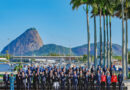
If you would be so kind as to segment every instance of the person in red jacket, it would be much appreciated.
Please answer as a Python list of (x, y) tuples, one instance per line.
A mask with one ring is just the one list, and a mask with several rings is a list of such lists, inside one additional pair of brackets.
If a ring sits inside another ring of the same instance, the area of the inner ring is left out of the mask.
[(101, 76), (101, 90), (105, 90), (106, 78), (106, 74), (105, 76), (104, 71)]
[(117, 79), (117, 75), (114, 73), (116, 72), (114, 72), (111, 78), (111, 82), (113, 87), (113, 90), (117, 89), (116, 88)]

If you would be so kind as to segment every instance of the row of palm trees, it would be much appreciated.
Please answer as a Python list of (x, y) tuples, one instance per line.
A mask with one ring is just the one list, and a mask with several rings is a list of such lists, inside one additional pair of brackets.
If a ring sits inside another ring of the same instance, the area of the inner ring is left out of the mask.
[[(81, 6), (85, 7), (84, 9), (86, 13), (87, 25), (87, 31), (88, 47), (87, 51), (88, 57), (88, 67), (90, 67), (90, 37), (89, 20), (89, 16), (90, 14), (92, 19), (93, 17), (94, 23), (94, 66), (97, 67), (97, 33), (96, 18), (97, 16), (101, 17), (99, 18), (100, 24), (99, 22), (100, 29), (99, 27), (100, 33), (100, 60), (99, 64), (103, 66), (111, 67), (112, 61), (112, 36), (111, 21), (111, 17), (114, 16), (121, 18), (122, 18), (122, 65), (123, 69), (122, 70), (125, 78), (126, 77), (128, 76), (127, 70), (128, 70), (127, 62), (128, 60), (128, 20), (130, 17), (130, 0), (71, 0), (70, 4), (72, 5), (72, 10), (77, 9)], [(126, 30), (124, 27), (124, 18), (126, 22)], [(102, 17), (103, 19), (103, 24), (104, 28), (102, 28)], [(103, 37), (102, 32), (103, 30), (104, 35)], [(103, 46), (104, 44), (104, 48), (102, 48)], [(91, 14), (88, 13), (90, 12)]]

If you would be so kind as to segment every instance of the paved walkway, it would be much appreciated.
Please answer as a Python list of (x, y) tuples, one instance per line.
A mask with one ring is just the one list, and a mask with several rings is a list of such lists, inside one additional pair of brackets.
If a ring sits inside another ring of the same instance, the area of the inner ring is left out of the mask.
[(124, 84), (127, 88), (127, 90), (130, 90), (130, 79), (127, 80), (126, 81), (125, 79)]

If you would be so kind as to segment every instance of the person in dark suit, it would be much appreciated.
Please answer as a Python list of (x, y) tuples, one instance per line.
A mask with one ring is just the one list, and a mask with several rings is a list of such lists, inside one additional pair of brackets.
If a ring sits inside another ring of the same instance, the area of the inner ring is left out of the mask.
[(20, 90), (21, 89), (20, 85), (21, 87), (21, 76), (19, 71), (16, 76), (16, 80), (17, 90)]
[(97, 90), (100, 90), (101, 82), (101, 74), (99, 70), (98, 69), (96, 76), (96, 78)]
[(74, 71), (73, 80), (73, 89), (76, 90), (77, 90), (78, 80), (78, 74), (77, 76), (76, 71)]
[(44, 73), (45, 72), (42, 72), (41, 79), (41, 86), (43, 89), (44, 90), (45, 90), (46, 84), (46, 77)]
[(84, 79), (85, 79), (83, 74), (81, 70), (80, 73), (78, 77), (78, 83), (79, 89), (83, 90), (82, 89), (84, 88)]
[(107, 78), (106, 76), (107, 82), (106, 80), (107, 86), (107, 90), (110, 90), (111, 78), (110, 73), (107, 73)]
[(7, 73), (6, 71), (3, 77), (3, 79), (5, 86), (5, 90), (9, 89), (8, 88), (9, 75)]
[(95, 77), (93, 73), (91, 73), (90, 78), (90, 80), (91, 90), (94, 90), (94, 83)]
[(28, 90), (32, 89), (31, 88), (32, 75), (30, 70), (29, 69), (27, 76), (27, 86)]
[(85, 79), (84, 78), (85, 90), (89, 89), (88, 88), (89, 82), (89, 74), (90, 73), (86, 72)]
[(65, 89), (65, 85), (66, 79), (65, 75), (62, 71), (61, 73), (60, 79), (61, 85), (61, 89), (64, 90)]
[(21, 78), (22, 80), (22, 88), (25, 90), (26, 90), (26, 81), (27, 77), (24, 71), (23, 70)]
[(33, 85), (35, 90), (38, 90), (38, 83), (39, 81), (37, 73), (35, 73), (35, 75), (33, 77)]
[(66, 79), (67, 83), (67, 90), (71, 90), (72, 84), (72, 75), (69, 70), (67, 77), (67, 81)]
[(119, 90), (122, 90), (122, 88), (123, 76), (121, 70), (120, 73), (118, 75), (118, 80), (119, 86)]

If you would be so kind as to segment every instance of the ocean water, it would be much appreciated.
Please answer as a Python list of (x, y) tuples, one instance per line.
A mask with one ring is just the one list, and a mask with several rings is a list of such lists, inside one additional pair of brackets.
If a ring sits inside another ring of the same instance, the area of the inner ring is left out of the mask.
[(7, 64), (0, 64), (0, 72), (11, 72), (11, 68), (13, 67), (11, 67)]

